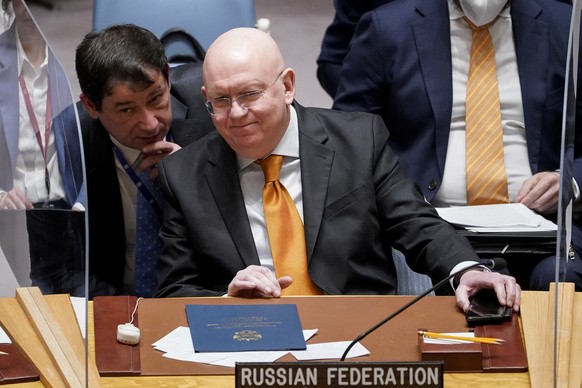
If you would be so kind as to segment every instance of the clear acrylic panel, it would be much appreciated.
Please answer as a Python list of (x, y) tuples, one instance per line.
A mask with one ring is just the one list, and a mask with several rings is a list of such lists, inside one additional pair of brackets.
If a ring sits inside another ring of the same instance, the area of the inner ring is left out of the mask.
[(577, 92), (580, 86), (578, 78), (579, 74), (580, 15), (580, 5), (578, 0), (572, 0), (573, 10), (571, 19), (570, 32), (566, 62), (566, 72), (569, 76), (565, 80), (562, 130), (562, 137), (560, 167), (560, 190), (557, 222), (558, 226), (556, 250), (555, 275), (556, 291), (554, 295), (553, 326), (553, 350), (552, 354), (553, 386), (571, 386), (573, 371), (568, 369), (570, 353), (563, 348), (568, 344), (571, 333), (567, 328), (572, 322), (571, 300), (568, 296), (568, 291), (565, 284), (568, 267), (568, 261), (574, 259), (574, 251), (571, 246), (573, 225), (573, 201), (575, 194), (575, 186), (573, 185), (574, 169), (577, 163), (576, 158), (582, 150), (580, 149), (582, 137), (576, 127), (580, 125)]
[(35, 21), (24, 0), (1, 0), (0, 17), (0, 297), (12, 298), (19, 287), (38, 287), (43, 295), (68, 294), (73, 297), (82, 333), (86, 333), (87, 290), (86, 205), (83, 152), (77, 114), (69, 82), (62, 67)]

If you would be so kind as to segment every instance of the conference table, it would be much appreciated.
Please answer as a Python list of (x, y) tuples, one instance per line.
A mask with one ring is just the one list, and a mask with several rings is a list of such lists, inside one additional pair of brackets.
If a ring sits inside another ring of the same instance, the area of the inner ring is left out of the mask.
[[(529, 368), (527, 372), (483, 373), (444, 373), (444, 387), (528, 387), (532, 386), (531, 373), (538, 374), (544, 363), (551, 362), (551, 357), (541, 351), (547, 341), (539, 331), (547, 331), (544, 322), (549, 313), (552, 298), (545, 292), (523, 291), (522, 296), (522, 312), (520, 318), (522, 336), (527, 353)], [(448, 325), (447, 320), (458, 326), (463, 313), (455, 307), (454, 297), (433, 296), (425, 299), (411, 307), (407, 312), (384, 325), (373, 335), (362, 341), (363, 345), (371, 349), (371, 354), (377, 353), (375, 346), (387, 347), (395, 342), (398, 333), (404, 331), (409, 326), (416, 331), (416, 317), (420, 317), (439, 330)], [(163, 333), (167, 333), (178, 322), (183, 323), (186, 317), (174, 318), (167, 318), (168, 314), (173, 315), (177, 308), (192, 301), (196, 303), (228, 303), (227, 298), (177, 298), (173, 299), (143, 300), (153, 304), (149, 306), (140, 304), (139, 314), (141, 327), (145, 324), (162, 304), (170, 305), (166, 311), (158, 311), (159, 319), (151, 330), (142, 331), (142, 369), (150, 368), (164, 370), (163, 363), (178, 362), (164, 359), (151, 348), (151, 343)], [(192, 375), (171, 373), (170, 375), (148, 375), (113, 377), (101, 377), (100, 381), (103, 387), (154, 387), (158, 386), (175, 387), (235, 387), (233, 372), (215, 374), (211, 372), (207, 374), (196, 373)], [(381, 317), (387, 315), (392, 311), (375, 311), (367, 313), (343, 311), (344, 317), (331, 319), (338, 328), (354, 327), (358, 335), (363, 327), (371, 326)], [(321, 296), (304, 298), (329, 298), (329, 308), (319, 312), (319, 316), (338, 314), (342, 309), (342, 300), (346, 303), (354, 298), (350, 296), (340, 297)], [(89, 302), (88, 315), (88, 343), (90, 355), (95, 355), (95, 335), (93, 302)], [(388, 301), (393, 304), (395, 300), (407, 301), (412, 297), (390, 296), (365, 297), (364, 303), (357, 302), (367, 310), (375, 310), (365, 306)], [(453, 318), (445, 317), (434, 320), (428, 318), (435, 312), (427, 311), (437, 300), (440, 304), (444, 300), (448, 309), (453, 312)], [(578, 307), (576, 320), (582, 316), (582, 295), (575, 294), (571, 304), (565, 303), (567, 308), (572, 308), (572, 304)], [(312, 318), (305, 318), (300, 311), (303, 328), (313, 328), (316, 323), (317, 314)], [(567, 336), (574, 350), (582, 342), (581, 335), (576, 334)], [(44, 387), (40, 381), (28, 383), (12, 384), (16, 387)], [(577, 350), (573, 355), (575, 360), (568, 361), (582, 365), (581, 351)], [(574, 371), (574, 380), (580, 378), (580, 372)], [(147, 363), (156, 363), (155, 367), (148, 367)], [(276, 299), (264, 303), (278, 303)], [(390, 357), (386, 361), (396, 361)], [(151, 362), (148, 358), (156, 357)]]

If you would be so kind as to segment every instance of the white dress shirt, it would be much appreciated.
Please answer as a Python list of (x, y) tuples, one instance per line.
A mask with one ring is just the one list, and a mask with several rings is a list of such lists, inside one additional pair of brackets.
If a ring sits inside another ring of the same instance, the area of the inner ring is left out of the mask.
[[(135, 278), (135, 263), (136, 241), (136, 210), (138, 190), (134, 182), (127, 173), (114, 153), (115, 166), (120, 190), (123, 213), (125, 237), (125, 264), (123, 282), (123, 287), (126, 292), (134, 292)], [(132, 164), (139, 156), (140, 150), (133, 149), (125, 146), (120, 143), (110, 135), (111, 140), (118, 148), (128, 163)]]
[[(528, 155), (521, 90), (509, 7), (509, 3), (489, 28), (495, 50), (503, 132), (504, 154), (510, 202), (514, 200), (524, 181), (532, 175)], [(456, 0), (448, 0), (450, 18), (453, 91), (453, 103), (450, 132), (442, 185), (432, 203), (436, 206), (466, 206), (465, 117), (466, 84), (468, 76), (472, 37), (472, 31), (463, 18), (464, 14)]]
[[(64, 186), (59, 169), (53, 129), (49, 133), (47, 164), (50, 181), (50, 193), (47, 193), (45, 181), (45, 161), (42, 154), (29, 116), (22, 90), (19, 85), (19, 134), (18, 153), (14, 175), (14, 186), (21, 188), (27, 199), (34, 203), (57, 200), (66, 198)], [(37, 69), (30, 63), (22, 46), (17, 32), (17, 51), (18, 75), (22, 74), (31, 100), (34, 113), (39, 126), (42, 143), (44, 148), (46, 138), (45, 131), (47, 100), (50, 86), (48, 79), (48, 50), (45, 46), (45, 59)]]

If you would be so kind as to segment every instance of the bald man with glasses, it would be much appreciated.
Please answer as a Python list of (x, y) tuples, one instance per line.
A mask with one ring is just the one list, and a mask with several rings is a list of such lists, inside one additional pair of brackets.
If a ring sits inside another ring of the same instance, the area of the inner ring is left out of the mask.
[[(171, 155), (159, 164), (160, 180), (167, 202), (160, 234), (164, 243), (159, 268), (157, 297), (222, 295), (269, 298), (284, 295), (341, 294), (393, 294), (396, 290), (396, 274), (391, 253), (391, 245), (404, 252), (412, 268), (439, 280), (478, 259), (470, 244), (442, 220), (402, 172), (394, 154), (387, 145), (388, 132), (379, 116), (303, 107), (295, 101), (295, 72), (286, 66), (278, 47), (269, 35), (255, 29), (241, 28), (229, 31), (218, 38), (208, 50), (203, 67), (203, 95), (217, 131)], [(501, 303), (519, 310), (520, 289), (513, 278), (496, 273), (469, 269), (458, 278), (456, 293), (458, 306), (467, 310), (470, 296), (481, 288), (494, 288)]]

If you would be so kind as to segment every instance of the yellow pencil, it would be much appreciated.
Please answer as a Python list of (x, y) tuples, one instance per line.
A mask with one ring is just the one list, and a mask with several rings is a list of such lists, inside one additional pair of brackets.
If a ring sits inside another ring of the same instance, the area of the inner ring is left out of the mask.
[(447, 334), (431, 332), (420, 330), (419, 329), (418, 334), (423, 336), (427, 338), (440, 339), (445, 339), (460, 340), (465, 341), (482, 343), (489, 344), (500, 344), (506, 341), (505, 340), (496, 338), (480, 337), (467, 337)]

